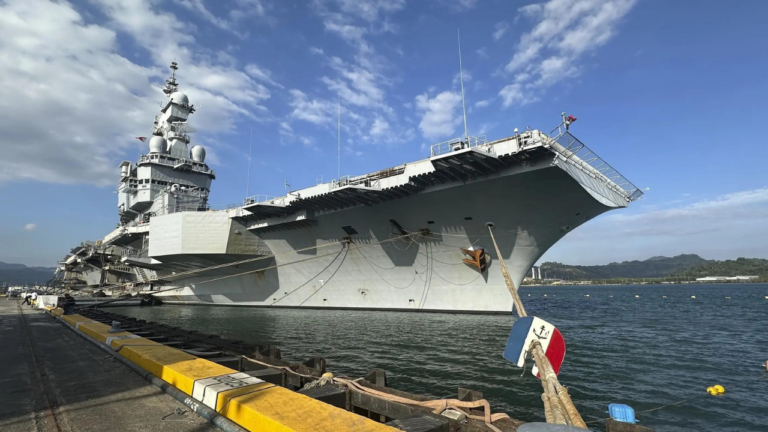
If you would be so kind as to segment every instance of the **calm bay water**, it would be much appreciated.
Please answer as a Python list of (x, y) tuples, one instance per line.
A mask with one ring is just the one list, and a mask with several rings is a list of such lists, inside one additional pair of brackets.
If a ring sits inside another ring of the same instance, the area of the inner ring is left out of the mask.
[[(554, 323), (564, 335), (568, 349), (560, 377), (586, 421), (603, 418), (609, 402), (625, 403), (640, 411), (698, 396), (689, 402), (638, 416), (642, 424), (660, 431), (704, 430), (733, 431), (768, 431), (768, 377), (756, 379), (766, 372), (760, 365), (768, 359), (768, 284), (668, 285), (551, 287), (524, 288), (520, 290), (528, 313)], [(506, 362), (501, 355), (513, 320), (511, 316), (354, 311), (299, 310), (220, 307), (164, 306), (149, 308), (128, 307), (110, 309), (118, 313), (251, 342), (279, 346), (285, 359), (302, 361), (311, 356), (324, 356), (334, 374), (358, 377), (375, 367), (387, 371), (389, 386), (435, 397), (455, 396), (457, 386), (482, 391), (494, 409), (526, 421), (544, 420), (539, 380)], [(706, 396), (706, 387), (719, 383), (726, 388), (726, 395), (719, 397)]]

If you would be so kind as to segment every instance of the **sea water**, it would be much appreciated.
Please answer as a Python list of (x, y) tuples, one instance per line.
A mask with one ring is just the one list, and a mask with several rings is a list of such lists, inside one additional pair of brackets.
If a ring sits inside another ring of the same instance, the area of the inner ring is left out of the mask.
[[(768, 431), (768, 378), (763, 364), (768, 358), (768, 284), (709, 284), (705, 285), (668, 285), (525, 287), (519, 290), (529, 315), (535, 315), (556, 325), (564, 336), (568, 350), (558, 379), (568, 390), (585, 421), (596, 421), (593, 429), (603, 429), (608, 403), (623, 403), (635, 408), (640, 423), (660, 431)], [(329, 372), (356, 378), (375, 368), (386, 370), (390, 387), (434, 397), (455, 397), (458, 386), (481, 391), (495, 410), (525, 421), (543, 421), (542, 388), (537, 378), (501, 358), (514, 317), (510, 315), (489, 315), (338, 310), (313, 310), (183, 306), (121, 307), (109, 311), (258, 344), (274, 344), (282, 350), (284, 360), (303, 361), (312, 356), (326, 357)], [(725, 396), (708, 396), (707, 387), (717, 384), (726, 387)], [(647, 413), (643, 411), (690, 398), (688, 402)]]

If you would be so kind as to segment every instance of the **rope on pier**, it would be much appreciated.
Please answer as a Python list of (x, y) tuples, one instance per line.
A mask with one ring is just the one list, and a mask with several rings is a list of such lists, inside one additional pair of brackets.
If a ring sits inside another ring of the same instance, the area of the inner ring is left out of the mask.
[[(539, 342), (534, 340), (531, 344), (530, 349), (540, 373), (543, 390), (542, 399), (544, 401), (546, 421), (549, 423), (566, 424), (586, 429), (587, 427), (574, 405), (568, 393), (567, 389), (560, 384), (554, 371)], [(489, 231), (507, 287), (511, 294), (519, 316), (526, 318), (527, 314), (521, 299), (510, 277), (493, 233), (493, 224), (488, 224)]]
[[(334, 378), (335, 381), (345, 385), (352, 391), (371, 394), (383, 399), (404, 404), (421, 406), (432, 409), (434, 414), (439, 414), (447, 409), (452, 408), (456, 409), (466, 414), (468, 418), (484, 421), (487, 427), (495, 432), (500, 432), (502, 431), (491, 423), (503, 419), (509, 419), (508, 415), (504, 413), (500, 413), (492, 414), (488, 401), (484, 399), (473, 401), (461, 401), (457, 399), (446, 399), (422, 401), (418, 401), (384, 392), (363, 386), (355, 381), (341, 378)], [(468, 409), (477, 408), (484, 408), (484, 416), (473, 415), (468, 413), (460, 408)]]
[[(447, 409), (453, 408), (462, 412), (469, 418), (476, 420), (484, 421), (488, 428), (495, 432), (503, 432), (492, 423), (504, 419), (511, 419), (506, 413), (492, 413), (489, 402), (485, 399), (473, 401), (462, 401), (455, 399), (443, 399), (423, 401), (418, 401), (404, 397), (391, 394), (363, 386), (356, 381), (338, 377), (334, 377), (330, 372), (319, 378), (315, 376), (301, 374), (286, 366), (279, 366), (257, 360), (249, 357), (242, 356), (250, 361), (272, 368), (281, 369), (298, 376), (316, 380), (305, 385), (305, 389), (316, 387), (321, 387), (326, 384), (335, 383), (346, 385), (353, 392), (370, 394), (382, 399), (403, 404), (420, 406), (432, 409), (434, 414), (440, 414)], [(466, 411), (473, 408), (484, 408), (484, 416), (470, 414)]]

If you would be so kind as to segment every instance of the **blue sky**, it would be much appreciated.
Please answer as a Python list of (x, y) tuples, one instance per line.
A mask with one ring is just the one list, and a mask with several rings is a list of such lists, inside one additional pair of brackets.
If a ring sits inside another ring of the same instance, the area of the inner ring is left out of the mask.
[[(189, 120), (198, 130), (193, 140), (208, 148), (208, 162), (217, 173), (210, 200), (214, 208), (241, 201), (247, 193), (283, 195), (285, 180), (295, 189), (336, 177), (336, 98), (342, 105), (342, 174), (360, 174), (427, 157), (430, 144), (461, 135), (461, 103), (458, 79), (457, 29), (461, 30), (469, 133), (494, 139), (510, 135), (515, 127), (549, 130), (557, 124), (561, 110), (578, 116), (572, 132), (641, 188), (649, 188), (645, 198), (628, 209), (605, 214), (572, 232), (542, 259), (587, 264), (696, 252), (707, 258), (768, 257), (768, 186), (764, 167), (768, 154), (762, 128), (766, 114), (768, 31), (763, 24), (768, 4), (759, 1), (721, 2), (669, 2), (649, 0), (553, 0), (536, 3), (497, 0), (326, 0), (304, 1), (246, 0), (85, 0), (61, 2), (42, 0), (1, 0), (0, 9), (0, 127), (0, 261), (50, 266), (80, 240), (100, 238), (117, 223), (115, 187), (120, 160), (135, 160), (144, 145), (133, 137), (146, 136), (164, 95), (158, 90), (172, 60), (180, 62), (179, 83), (199, 110)], [(253, 133), (251, 180), (247, 186), (249, 135)]]

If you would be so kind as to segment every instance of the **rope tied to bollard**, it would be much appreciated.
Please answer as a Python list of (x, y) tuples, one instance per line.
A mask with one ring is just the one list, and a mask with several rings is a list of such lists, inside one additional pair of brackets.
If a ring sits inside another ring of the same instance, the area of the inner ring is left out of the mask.
[[(453, 409), (463, 412), (469, 419), (484, 421), (487, 427), (495, 432), (503, 432), (492, 423), (504, 419), (511, 419), (506, 413), (492, 413), (489, 402), (485, 399), (474, 401), (462, 401), (455, 399), (443, 399), (424, 401), (418, 401), (401, 396), (397, 396), (361, 385), (357, 381), (338, 377), (334, 377), (332, 373), (326, 373), (319, 377), (301, 374), (285, 366), (278, 366), (243, 356), (250, 361), (273, 368), (282, 369), (302, 377), (316, 380), (307, 384), (302, 388), (307, 389), (332, 384), (339, 384), (347, 386), (350, 391), (372, 395), (390, 401), (410, 405), (415, 405), (432, 409), (434, 414), (439, 414), (448, 409)], [(473, 408), (484, 408), (484, 416), (470, 414), (466, 411)]]
[[(544, 392), (542, 395), (547, 423), (565, 424), (585, 429), (588, 428), (574, 405), (566, 388), (559, 383), (557, 376), (542, 347), (538, 340), (533, 340), (530, 345), (529, 350), (532, 354), (541, 377), (541, 381)], [(494, 225), (488, 222), (490, 237), (493, 243), (505, 283), (512, 296), (515, 308), (521, 318), (528, 316), (517, 290), (512, 282), (495, 238), (493, 231)]]

